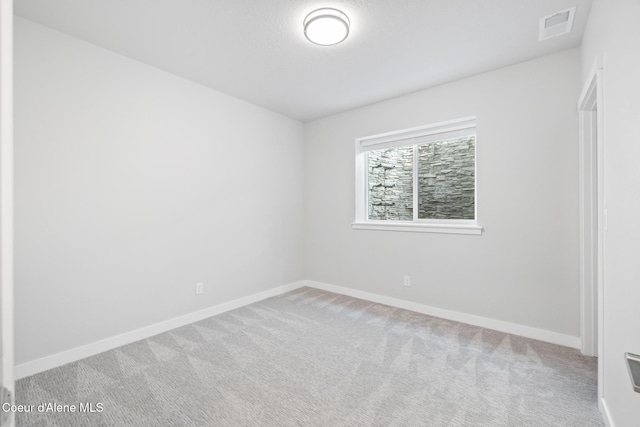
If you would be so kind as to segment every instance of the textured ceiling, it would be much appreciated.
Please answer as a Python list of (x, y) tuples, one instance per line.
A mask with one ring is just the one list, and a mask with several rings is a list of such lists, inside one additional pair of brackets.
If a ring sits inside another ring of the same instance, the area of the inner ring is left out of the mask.
[[(202, 0), (17, 0), (14, 7), (17, 15), (207, 86), (302, 121), (307, 121), (580, 45), (592, 0)], [(318, 7), (337, 7), (347, 14), (352, 24), (349, 38), (340, 45), (329, 47), (313, 46), (303, 35), (302, 22), (306, 14)], [(575, 5), (577, 9), (573, 30), (570, 34), (538, 42), (538, 18)]]

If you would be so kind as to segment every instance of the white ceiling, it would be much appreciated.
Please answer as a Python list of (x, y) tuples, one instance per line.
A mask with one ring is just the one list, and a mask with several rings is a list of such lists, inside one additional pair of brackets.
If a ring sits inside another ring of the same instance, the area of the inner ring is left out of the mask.
[[(306, 121), (527, 60), (580, 45), (592, 0), (225, 0), (15, 0), (15, 11), (18, 15), (196, 82), (302, 121)], [(322, 47), (309, 43), (303, 35), (302, 22), (306, 14), (319, 7), (334, 7), (346, 12), (351, 22), (351, 34), (344, 43), (332, 47)], [(577, 5), (574, 27), (570, 34), (538, 42), (538, 18)]]

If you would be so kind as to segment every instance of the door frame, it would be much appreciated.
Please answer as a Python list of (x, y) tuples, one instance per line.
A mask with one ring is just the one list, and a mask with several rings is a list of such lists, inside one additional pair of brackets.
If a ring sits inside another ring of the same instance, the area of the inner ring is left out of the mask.
[[(15, 394), (14, 384), (13, 333), (14, 304), (13, 295), (14, 280), (13, 261), (14, 254), (13, 239), (13, 213), (14, 209), (13, 188), (13, 17), (13, 0), (0, 0), (0, 151), (0, 269), (1, 349), (0, 349), (2, 384), (9, 391), (13, 402)], [(8, 426), (13, 426), (15, 421), (11, 415)]]
[[(602, 358), (604, 354), (603, 314), (604, 266), (604, 232), (606, 228), (606, 211), (604, 207), (604, 178), (603, 116), (603, 67), (594, 66), (580, 96), (578, 104), (580, 131), (579, 159), (580, 165), (580, 295), (581, 317), (581, 350), (583, 354)], [(598, 393), (600, 400), (603, 396), (603, 364), (598, 362)]]

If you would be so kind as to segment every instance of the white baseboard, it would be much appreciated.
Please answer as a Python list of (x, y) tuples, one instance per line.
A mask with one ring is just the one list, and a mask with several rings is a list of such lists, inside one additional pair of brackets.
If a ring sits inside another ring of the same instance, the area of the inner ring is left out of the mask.
[[(288, 284), (204, 309), (95, 342), (14, 366), (14, 374), (16, 379), (20, 379), (97, 354), (183, 326), (203, 319), (241, 307), (306, 286), (409, 310), (446, 319), (474, 325), (507, 333), (526, 337), (574, 348), (580, 348), (580, 338), (549, 331), (469, 314), (444, 309), (372, 293), (314, 281), (305, 280)], [(603, 417), (609, 413), (604, 405)]]
[(306, 286), (313, 287), (318, 289), (341, 294), (378, 303), (413, 311), (445, 319), (482, 327), (551, 343), (578, 349), (582, 346), (580, 338), (555, 332), (512, 323), (480, 316), (453, 311), (431, 306), (372, 293), (314, 281), (305, 281)]
[(14, 366), (14, 373), (16, 380), (26, 377), (69, 363), (125, 345), (219, 314), (297, 289), (305, 285), (304, 281), (299, 281), (224, 303), (151, 325), (115, 336), (38, 359)]
[(615, 425), (611, 416), (606, 402), (604, 398), (599, 399), (599, 409), (606, 427), (615, 427)]

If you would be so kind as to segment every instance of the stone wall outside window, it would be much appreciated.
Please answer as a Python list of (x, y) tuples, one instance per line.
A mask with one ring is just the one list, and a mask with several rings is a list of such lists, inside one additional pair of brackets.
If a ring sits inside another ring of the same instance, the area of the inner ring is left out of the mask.
[[(428, 143), (418, 146), (418, 219), (475, 219), (475, 137), (465, 137)], [(396, 220), (411, 221), (413, 217), (413, 146), (368, 151), (368, 181), (369, 201), (368, 212), (370, 220)]]
[(475, 219), (475, 137), (470, 137), (462, 138), (425, 144), (418, 147), (419, 156), (418, 167), (418, 219)]
[(370, 220), (398, 220), (411, 221), (413, 217), (413, 146), (378, 150), (368, 152), (369, 216)]

